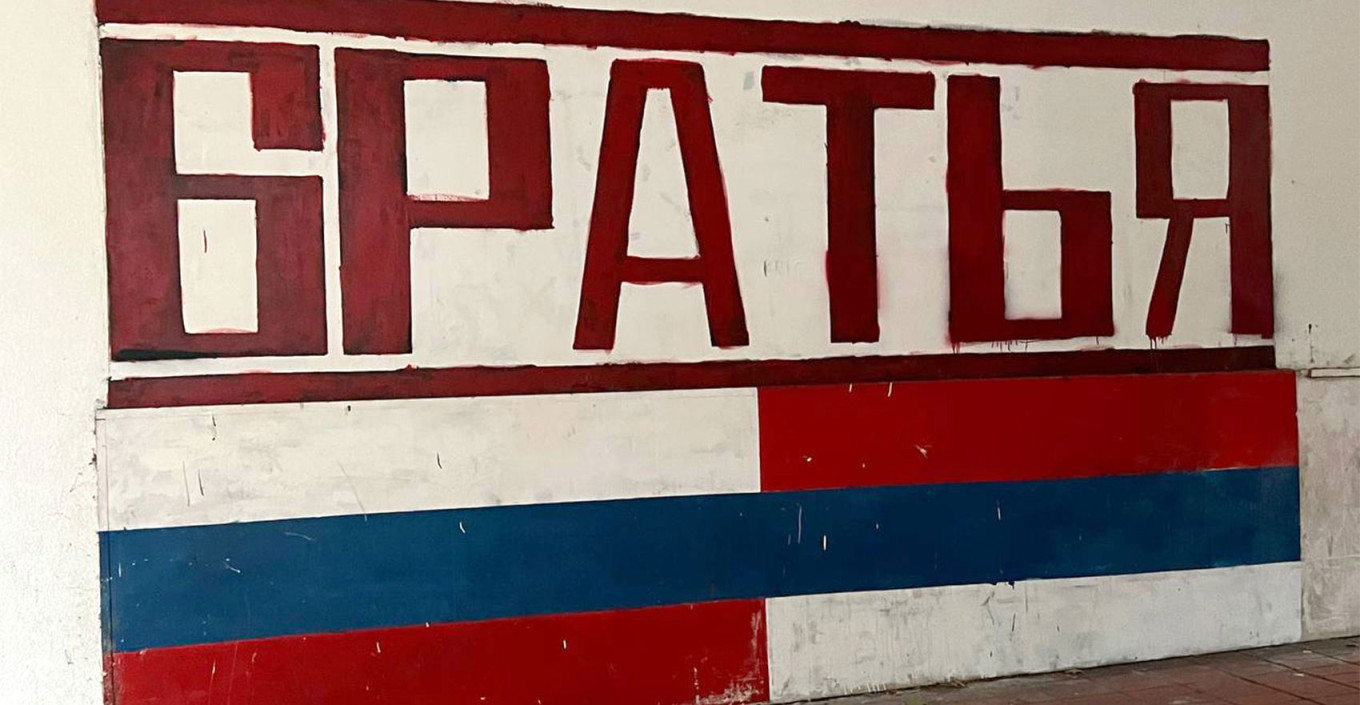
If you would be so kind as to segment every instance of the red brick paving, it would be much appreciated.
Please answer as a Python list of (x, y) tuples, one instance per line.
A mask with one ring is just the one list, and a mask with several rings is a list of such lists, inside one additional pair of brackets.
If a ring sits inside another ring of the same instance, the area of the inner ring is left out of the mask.
[(940, 687), (829, 701), (824, 705), (1291, 705), (1360, 705), (1360, 638), (1350, 638), (1146, 663), (1122, 665), (1062, 673), (974, 683), (956, 687)]

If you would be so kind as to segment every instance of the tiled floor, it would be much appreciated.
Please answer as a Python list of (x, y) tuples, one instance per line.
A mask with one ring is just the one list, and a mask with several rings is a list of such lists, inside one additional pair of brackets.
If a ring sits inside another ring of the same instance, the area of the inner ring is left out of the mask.
[(1229, 653), (968, 684), (957, 687), (942, 687), (825, 701), (825, 705), (1281, 705), (1300, 703), (1316, 705), (1360, 705), (1360, 637)]

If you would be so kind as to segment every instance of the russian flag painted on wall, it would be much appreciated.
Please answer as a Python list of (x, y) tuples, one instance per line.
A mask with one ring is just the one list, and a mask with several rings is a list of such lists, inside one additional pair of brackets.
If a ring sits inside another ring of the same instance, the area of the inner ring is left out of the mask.
[(1290, 372), (1262, 371), (957, 381), (110, 411), (101, 420), (106, 648), (116, 704), (433, 703), (461, 704), (736, 703), (789, 700), (967, 677), (983, 677), (1288, 641), (1298, 636), (1299, 518), (1294, 382)]

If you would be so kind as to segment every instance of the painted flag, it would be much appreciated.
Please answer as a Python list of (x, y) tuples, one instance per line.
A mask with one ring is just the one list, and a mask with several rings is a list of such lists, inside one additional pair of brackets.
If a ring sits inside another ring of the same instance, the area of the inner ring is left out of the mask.
[(1299, 564), (1297, 454), (1292, 373), (1264, 371), (948, 381), (108, 412), (101, 425), (108, 526), (102, 538), (109, 651), (117, 703), (582, 702), (754, 702), (805, 698), (968, 676), (981, 677), (1286, 641), (1298, 631)]

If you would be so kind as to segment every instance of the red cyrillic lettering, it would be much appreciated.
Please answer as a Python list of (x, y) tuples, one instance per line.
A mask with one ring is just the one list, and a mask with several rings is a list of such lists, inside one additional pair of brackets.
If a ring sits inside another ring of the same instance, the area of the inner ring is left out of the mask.
[[(1056, 339), (1113, 335), (1112, 274), (1112, 230), (1109, 192), (1056, 190), (1028, 191), (1006, 190), (1003, 183), (1000, 117), (1000, 79), (980, 76), (953, 76), (948, 81), (948, 158), (947, 181), (950, 227), (950, 338), (956, 342), (988, 342), (1031, 339)], [(1007, 319), (1005, 314), (1003, 214), (1012, 211), (1056, 211), (1061, 217), (1061, 317), (1054, 319)]]
[(765, 101), (782, 103), (826, 106), (827, 139), (828, 239), (827, 268), (830, 308), (831, 336), (832, 342), (876, 342), (879, 338), (876, 229), (874, 112), (880, 108), (933, 109), (934, 78), (931, 74), (779, 67), (765, 67), (762, 78)]
[[(1271, 238), (1270, 133), (1269, 89), (1265, 86), (1180, 84), (1137, 83), (1134, 87), (1138, 218), (1168, 218), (1167, 236), (1149, 308), (1146, 333), (1153, 338), (1172, 334), (1195, 219), (1226, 217), (1229, 221), (1231, 300), (1231, 333), (1269, 337), (1273, 335), (1273, 280)], [(1172, 189), (1172, 101), (1226, 101), (1229, 124), (1229, 178), (1226, 196), (1221, 199), (1176, 199)]]
[[(394, 354), (411, 352), (411, 302), (410, 229), (415, 228), (502, 228), (536, 230), (552, 228), (552, 199), (549, 120), (549, 76), (545, 62), (539, 60), (470, 58), (403, 54), (395, 52), (340, 49), (336, 53), (339, 129), (341, 272), (345, 353), (350, 354)], [(489, 198), (482, 200), (420, 200), (407, 195), (404, 83), (409, 80), (477, 81), (485, 83), (489, 166)]]
[[(632, 61), (618, 60), (612, 67), (574, 348), (608, 350), (614, 346), (622, 285), (670, 282), (698, 283), (703, 286), (711, 341), (714, 346), (731, 347), (750, 343), (735, 267), (727, 199), (708, 105), (709, 98), (702, 68), (698, 63), (656, 60)], [(666, 89), (672, 102), (698, 253), (696, 257), (675, 259), (633, 257), (628, 254), (628, 226), (633, 204), (646, 92), (651, 89)]]
[[(108, 257), (111, 355), (116, 360), (193, 357), (325, 354), (327, 347), (322, 232), (322, 193), (320, 177), (178, 175), (174, 147), (174, 71), (249, 73), (252, 92), (252, 133), (256, 149), (321, 150), (323, 139), (319, 105), (319, 68), (317, 48), (288, 45), (104, 40), (101, 45), (105, 113), (104, 117), (107, 202), (106, 243)], [(255, 200), (257, 221), (257, 332), (242, 334), (187, 334), (183, 321), (179, 263), (178, 203), (180, 199)]]

